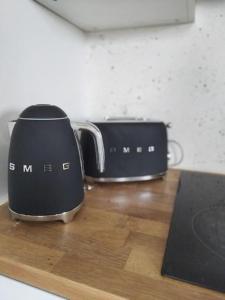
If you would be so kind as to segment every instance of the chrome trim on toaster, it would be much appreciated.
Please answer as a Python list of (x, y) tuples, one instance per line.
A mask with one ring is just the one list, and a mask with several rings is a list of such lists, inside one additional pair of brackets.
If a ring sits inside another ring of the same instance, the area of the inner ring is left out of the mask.
[(105, 117), (105, 121), (108, 122), (114, 122), (112, 123), (116, 122), (114, 123), (119, 122), (132, 122), (130, 123), (137, 122), (142, 122), (149, 121), (149, 119), (145, 119), (141, 117), (142, 118), (132, 117)]
[(73, 209), (67, 212), (65, 212), (58, 214), (51, 215), (39, 216), (28, 215), (17, 213), (14, 211), (8, 206), (9, 211), (12, 218), (12, 219), (17, 220), (28, 221), (45, 222), (52, 221), (56, 221), (60, 220), (64, 222), (64, 223), (68, 223), (71, 222), (74, 216), (80, 209), (83, 203), (82, 203)]
[(118, 117), (109, 116), (105, 116), (103, 120), (95, 120), (93, 123), (127, 123), (146, 123), (157, 122), (161, 122), (160, 120), (156, 119), (152, 119), (144, 117), (126, 117), (122, 116)]
[(88, 176), (85, 177), (88, 183), (89, 182), (98, 182), (102, 183), (113, 182), (127, 182), (144, 181), (153, 180), (161, 178), (166, 175), (166, 172), (162, 172), (164, 173), (161, 173), (153, 175), (140, 176), (134, 177), (121, 177), (117, 178), (111, 177), (105, 178), (107, 177), (102, 178), (104, 177), (97, 178)]

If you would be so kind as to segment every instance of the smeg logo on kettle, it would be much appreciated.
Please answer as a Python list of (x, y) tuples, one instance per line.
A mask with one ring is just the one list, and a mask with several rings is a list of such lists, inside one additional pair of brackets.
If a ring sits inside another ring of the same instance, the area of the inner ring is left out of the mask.
[[(54, 172), (54, 171), (57, 166), (55, 164), (49, 163), (44, 163), (43, 166), (43, 172), (46, 173)], [(33, 170), (33, 165), (31, 164), (24, 164), (20, 166), (20, 167), (23, 173), (31, 173), (35, 170)], [(70, 168), (70, 162), (65, 162), (61, 164), (60, 165), (60, 170), (65, 171), (69, 170)], [(14, 170), (15, 172), (17, 167), (15, 163), (11, 162), (9, 162), (9, 170), (13, 172)]]

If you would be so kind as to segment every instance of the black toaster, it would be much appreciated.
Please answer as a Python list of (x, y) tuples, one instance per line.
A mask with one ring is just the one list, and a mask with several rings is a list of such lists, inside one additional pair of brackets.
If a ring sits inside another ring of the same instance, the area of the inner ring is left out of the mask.
[(101, 133), (103, 140), (105, 151), (105, 171), (101, 174), (96, 167), (97, 154), (95, 152), (95, 142), (90, 132), (82, 131), (81, 136), (81, 146), (83, 151), (84, 167), (87, 181), (106, 182), (112, 182), (141, 181), (150, 180), (162, 177), (166, 174), (168, 167), (168, 163), (167, 156), (168, 152), (167, 147), (167, 126), (162, 122), (156, 122), (140, 120), (132, 120), (119, 119), (115, 120), (109, 120), (101, 122), (92, 122), (92, 124), (96, 126)]

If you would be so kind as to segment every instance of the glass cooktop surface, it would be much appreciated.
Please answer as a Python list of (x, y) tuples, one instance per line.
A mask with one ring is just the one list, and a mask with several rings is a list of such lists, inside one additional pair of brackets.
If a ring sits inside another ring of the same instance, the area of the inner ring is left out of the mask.
[(225, 176), (205, 173), (193, 172), (184, 171), (181, 175), (172, 219), (162, 269), (162, 274), (173, 278), (189, 282), (220, 291), (225, 292)]

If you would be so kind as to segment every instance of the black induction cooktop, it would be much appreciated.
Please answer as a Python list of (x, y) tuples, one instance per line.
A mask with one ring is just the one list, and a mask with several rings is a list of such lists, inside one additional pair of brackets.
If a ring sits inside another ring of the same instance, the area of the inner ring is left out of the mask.
[(181, 174), (175, 205), (162, 268), (162, 274), (170, 277), (220, 291), (225, 292), (225, 176), (186, 171)]

